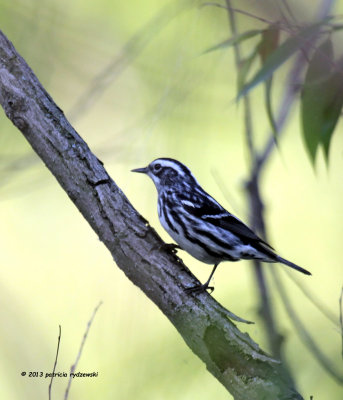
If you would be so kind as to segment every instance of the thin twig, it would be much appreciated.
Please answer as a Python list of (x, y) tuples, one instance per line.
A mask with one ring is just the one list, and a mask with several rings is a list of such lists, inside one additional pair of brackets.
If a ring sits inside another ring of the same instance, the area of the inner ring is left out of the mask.
[(339, 323), (337, 321), (337, 316), (327, 307), (316, 298), (305, 285), (301, 284), (299, 280), (294, 276), (291, 271), (285, 269), (285, 271), (288, 276), (298, 287), (301, 291), (314, 306), (331, 322), (337, 327), (339, 327)]
[(59, 325), (59, 334), (58, 338), (56, 354), (53, 370), (49, 386), (48, 390), (49, 396), (49, 400), (51, 400), (51, 390), (54, 377), (56, 367), (58, 358), (60, 342), (61, 338), (61, 325)]
[(211, 6), (212, 6), (225, 9), (234, 12), (239, 13), (241, 14), (268, 24), (273, 24), (274, 22), (270, 20), (268, 20), (262, 17), (257, 16), (246, 11), (234, 8), (228, 5), (225, 5), (227, 6), (218, 3), (210, 2), (205, 2), (200, 5), (200, 7)]
[(280, 12), (281, 20), (284, 21), (285, 21), (286, 25), (289, 25), (288, 17), (287, 17), (282, 9), (282, 1), (280, 5), (280, 1), (279, 0), (278, 2), (277, 0), (276, 5), (278, 9), (279, 14)]
[(292, 20), (293, 20), (294, 24), (297, 24), (297, 21), (295, 16), (290, 6), (289, 5), (287, 0), (281, 0), (281, 2), (284, 6), (284, 7)]
[(211, 6), (224, 9), (227, 10), (227, 6), (223, 5), (219, 3), (211, 2), (207, 2), (203, 3), (198, 7), (201, 8), (208, 6)]
[(285, 308), (289, 316), (289, 317), (297, 331), (301, 340), (305, 346), (309, 349), (311, 353), (316, 359), (319, 363), (335, 380), (341, 384), (343, 383), (343, 375), (339, 372), (332, 366), (332, 362), (327, 357), (321, 350), (305, 327), (296, 313), (290, 302), (285, 289), (281, 281), (276, 273), (274, 269), (271, 269), (271, 273), (276, 287), (282, 299)]
[(65, 393), (64, 400), (67, 400), (68, 398), (72, 380), (72, 375), (76, 369), (77, 366), (79, 361), (86, 341), (89, 331), (99, 307), (103, 304), (101, 300), (97, 306), (96, 306), (90, 319), (87, 324), (87, 325), (78, 353), (76, 359), (74, 363), (71, 367), (70, 371), (68, 384)]
[(340, 296), (339, 300), (339, 304), (340, 324), (341, 329), (342, 347), (342, 360), (343, 358), (343, 287), (342, 287)]

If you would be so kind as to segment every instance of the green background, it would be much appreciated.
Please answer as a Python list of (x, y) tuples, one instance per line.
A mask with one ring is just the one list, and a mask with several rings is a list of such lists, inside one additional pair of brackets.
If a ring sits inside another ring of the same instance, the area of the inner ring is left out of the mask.
[[(160, 156), (174, 157), (188, 165), (203, 187), (223, 205), (245, 221), (249, 220), (244, 189), (250, 163), (243, 131), (242, 105), (234, 102), (236, 91), (236, 70), (231, 49), (202, 55), (202, 51), (230, 37), (225, 9), (198, 6), (199, 2), (130, 1), (0, 0), (0, 27), (32, 68), (42, 83), (130, 200), (166, 241), (171, 241), (158, 222), (155, 187), (147, 177), (130, 173), (131, 168), (141, 167)], [(103, 301), (91, 328), (77, 371), (99, 373), (97, 378), (74, 378), (68, 399), (227, 399), (231, 397), (190, 351), (171, 324), (140, 290), (132, 284), (116, 266), (108, 252), (22, 136), (0, 111), (0, 301), (1, 317), (0, 340), (0, 395), (2, 399), (47, 399), (49, 379), (22, 377), (21, 371), (51, 372), (55, 356), (59, 323), (63, 329), (56, 372), (68, 372), (76, 357), (82, 337), (95, 305)], [(263, 176), (262, 194), (265, 202), (269, 241), (281, 255), (312, 271), (313, 277), (290, 273), (338, 317), (338, 301), (342, 284), (343, 195), (343, 145), (342, 124), (338, 124), (332, 143), (329, 169), (320, 153), (316, 168), (312, 168), (301, 138), (297, 103), (277, 148), (273, 153)], [(300, 392), (307, 398), (342, 400), (343, 390), (318, 364), (299, 338), (287, 316), (276, 292), (272, 290), (271, 299), (275, 306), (277, 323), (285, 338), (286, 353)], [(251, 263), (223, 263), (216, 272), (214, 297), (227, 308), (244, 318), (257, 322), (252, 326), (239, 325), (267, 350), (263, 325), (257, 314), (258, 300)], [(327, 320), (307, 299), (279, 265), (264, 265), (269, 283), (268, 268), (277, 268), (302, 321), (336, 369), (342, 370), (341, 345), (339, 328)], [(253, 122), (258, 144), (263, 146), (268, 128), (262, 97), (264, 88), (258, 88), (252, 93)], [(179, 251), (183, 260), (203, 282), (211, 269)], [(265, 10), (252, 2), (243, 2), (254, 13), (274, 18), (277, 12), (272, 2), (264, 2)], [(287, 66), (276, 76), (273, 97), (276, 106), (281, 97)], [(63, 399), (68, 378), (55, 378), (53, 385), (53, 399)], [(240, 30), (264, 26), (242, 15), (239, 19)], [(295, 10), (300, 19), (310, 19), (314, 13)], [(180, 4), (191, 6), (181, 12)], [(334, 10), (343, 13), (342, 5)]]

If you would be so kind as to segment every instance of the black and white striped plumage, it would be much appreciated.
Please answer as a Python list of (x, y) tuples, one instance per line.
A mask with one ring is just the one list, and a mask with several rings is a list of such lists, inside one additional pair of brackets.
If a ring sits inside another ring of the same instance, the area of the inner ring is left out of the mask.
[(158, 213), (161, 224), (178, 245), (194, 257), (203, 262), (215, 265), (207, 282), (199, 288), (203, 290), (209, 288), (208, 284), (218, 264), (223, 261), (237, 261), (241, 259), (254, 259), (271, 263), (280, 262), (301, 272), (310, 275), (308, 271), (277, 255), (269, 245), (260, 238), (248, 227), (236, 217), (224, 209), (221, 205), (202, 189), (188, 168), (178, 161), (168, 158), (159, 158), (150, 163), (147, 167), (133, 170), (133, 172), (145, 173), (154, 181), (158, 194)]

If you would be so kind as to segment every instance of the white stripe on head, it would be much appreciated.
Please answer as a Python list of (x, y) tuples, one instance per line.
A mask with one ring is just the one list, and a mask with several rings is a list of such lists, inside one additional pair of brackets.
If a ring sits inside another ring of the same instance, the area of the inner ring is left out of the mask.
[(150, 165), (153, 165), (158, 163), (163, 167), (167, 167), (171, 168), (176, 171), (178, 175), (182, 177), (183, 176), (187, 175), (192, 177), (196, 180), (194, 176), (190, 170), (185, 165), (178, 161), (170, 158), (159, 158), (152, 161)]

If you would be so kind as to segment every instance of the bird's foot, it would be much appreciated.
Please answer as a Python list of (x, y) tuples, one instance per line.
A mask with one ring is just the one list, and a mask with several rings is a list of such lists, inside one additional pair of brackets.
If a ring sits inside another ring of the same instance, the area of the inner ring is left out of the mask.
[(178, 249), (181, 249), (181, 247), (176, 244), (172, 243), (165, 243), (160, 246), (160, 249), (164, 250), (169, 251), (174, 254), (176, 254)]
[(198, 285), (188, 288), (185, 289), (186, 292), (189, 293), (199, 294), (204, 292), (209, 291), (209, 295), (210, 294), (214, 291), (214, 287), (213, 286), (209, 286), (208, 283), (204, 283), (206, 284), (202, 284)]

